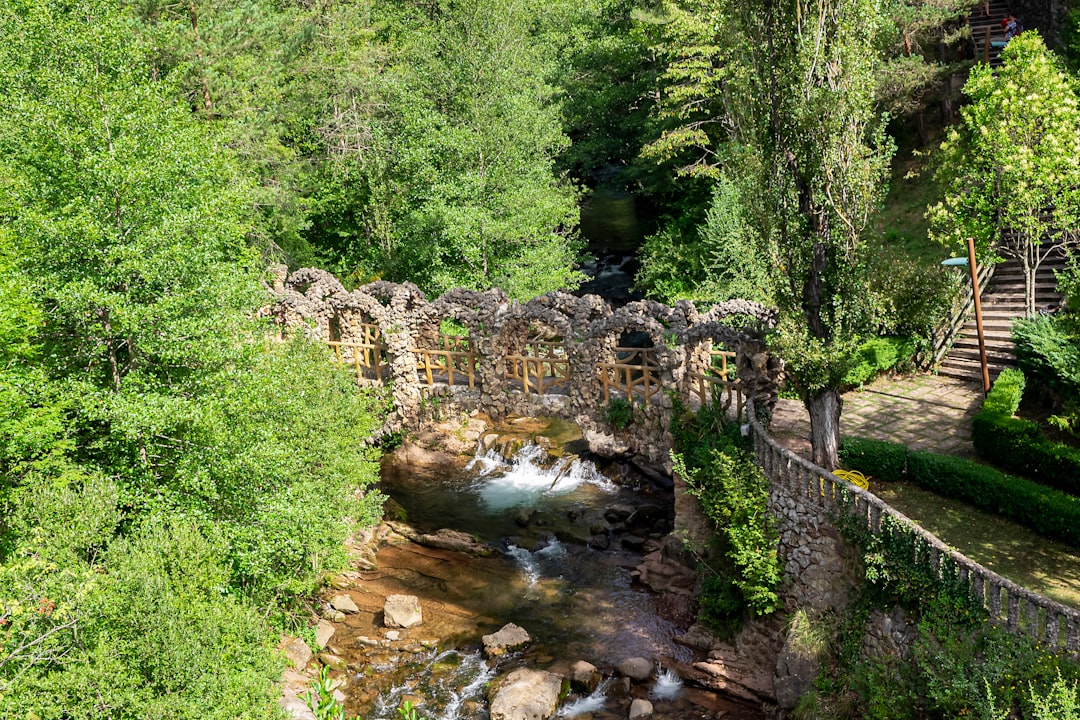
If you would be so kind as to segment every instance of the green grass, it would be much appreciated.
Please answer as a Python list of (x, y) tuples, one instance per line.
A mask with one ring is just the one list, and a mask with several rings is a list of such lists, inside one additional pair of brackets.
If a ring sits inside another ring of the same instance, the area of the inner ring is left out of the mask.
[(912, 157), (910, 150), (906, 151), (906, 157), (901, 157), (902, 149), (894, 159), (888, 193), (880, 210), (871, 221), (870, 244), (875, 247), (889, 246), (893, 250), (902, 250), (905, 255), (922, 259), (929, 265), (935, 265), (948, 255), (948, 251), (928, 237), (929, 224), (925, 217), (927, 206), (940, 200), (940, 193), (932, 179), (930, 170), (926, 168), (925, 158)]
[(887, 483), (871, 481), (871, 491), (969, 558), (1019, 584), (1064, 604), (1080, 609), (1080, 550), (1063, 543), (1049, 540), (1017, 524), (975, 509), (961, 502), (949, 499), (905, 482)]

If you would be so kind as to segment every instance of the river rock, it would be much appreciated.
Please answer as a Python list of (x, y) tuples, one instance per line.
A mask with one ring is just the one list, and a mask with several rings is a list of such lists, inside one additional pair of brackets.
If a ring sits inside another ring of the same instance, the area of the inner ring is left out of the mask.
[(436, 468), (454, 465), (455, 456), (448, 452), (427, 449), (410, 441), (406, 441), (394, 452), (395, 462), (403, 466), (418, 468)]
[(321, 649), (325, 648), (331, 637), (335, 634), (335, 629), (333, 625), (325, 620), (320, 620), (317, 625), (316, 630), (316, 646)]
[(588, 693), (593, 692), (599, 684), (601, 679), (601, 674), (595, 666), (585, 661), (580, 660), (575, 662), (571, 665), (569, 674), (572, 686), (576, 689), (582, 690)]
[(345, 659), (330, 652), (320, 652), (317, 657), (318, 661), (323, 665), (333, 671), (341, 671), (345, 670), (347, 664)]
[(413, 595), (394, 594), (387, 597), (384, 604), (384, 625), (393, 628), (409, 628), (422, 623), (422, 614), (419, 599)]
[(608, 550), (610, 546), (610, 539), (607, 534), (595, 534), (589, 540), (588, 545), (590, 548), (603, 551), (604, 550)]
[(287, 658), (297, 670), (301, 670), (305, 668), (312, 658), (312, 652), (306, 642), (298, 638), (292, 637), (284, 637), (279, 647), (283, 652)]
[(632, 720), (643, 717), (652, 716), (654, 709), (652, 704), (649, 700), (639, 698), (633, 700), (630, 706), (628, 718)]
[(642, 682), (646, 681), (651, 677), (653, 670), (653, 664), (648, 660), (638, 657), (623, 660), (616, 668), (620, 674), (636, 682)]
[(410, 526), (404, 523), (392, 521), (387, 521), (387, 525), (395, 532), (411, 541), (423, 546), (454, 551), (482, 557), (489, 557), (495, 555), (497, 551), (492, 547), (477, 541), (467, 533), (451, 529), (441, 529), (434, 533), (420, 533)]
[(547, 720), (555, 715), (558, 705), (562, 682), (560, 677), (549, 672), (527, 668), (518, 668), (492, 685), (488, 695), (490, 703), (490, 720)]
[(483, 636), (482, 641), (486, 652), (489, 657), (496, 657), (523, 647), (531, 642), (531, 638), (526, 630), (513, 623), (508, 623), (495, 633)]
[(643, 557), (634, 574), (639, 581), (656, 592), (670, 592), (688, 595), (692, 594), (696, 581), (696, 571), (689, 567), (667, 556), (664, 550), (649, 553)]
[(305, 701), (298, 697), (293, 696), (283, 698), (279, 701), (279, 705), (291, 720), (317, 720), (316, 716)]
[(329, 599), (329, 604), (336, 610), (348, 614), (357, 614), (359, 610), (355, 603), (349, 595), (345, 594), (338, 594)]

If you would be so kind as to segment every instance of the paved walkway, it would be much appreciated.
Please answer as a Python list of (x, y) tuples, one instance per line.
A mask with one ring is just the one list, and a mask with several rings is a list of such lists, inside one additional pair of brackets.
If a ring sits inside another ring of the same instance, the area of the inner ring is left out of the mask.
[[(971, 439), (971, 419), (980, 407), (983, 397), (980, 383), (926, 374), (893, 379), (881, 379), (861, 389), (844, 393), (841, 420), (841, 435), (864, 437), (901, 443), (913, 449), (970, 457), (974, 455)], [(770, 430), (774, 437), (790, 449), (806, 457), (810, 456), (809, 431), (809, 417), (801, 401), (780, 399), (775, 410)]]

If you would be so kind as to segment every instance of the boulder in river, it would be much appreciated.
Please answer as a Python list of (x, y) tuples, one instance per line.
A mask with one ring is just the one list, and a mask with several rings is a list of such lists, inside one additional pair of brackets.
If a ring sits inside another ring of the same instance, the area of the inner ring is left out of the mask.
[(649, 700), (639, 698), (633, 700), (630, 707), (628, 716), (630, 720), (634, 720), (637, 718), (647, 717), (652, 715), (654, 709), (652, 704)]
[(418, 597), (414, 595), (393, 594), (387, 597), (384, 604), (384, 625), (392, 628), (409, 628), (422, 623), (422, 612)]
[(546, 671), (524, 668), (518, 668), (493, 684), (489, 690), (490, 714), (491, 720), (547, 720), (556, 714), (563, 680), (559, 676)]
[(290, 637), (284, 637), (279, 647), (287, 658), (297, 670), (303, 670), (310, 661), (312, 657), (312, 652), (307, 643), (298, 638)]
[(653, 663), (643, 658), (637, 657), (626, 659), (619, 663), (617, 669), (620, 674), (636, 682), (643, 682), (648, 680), (651, 676), (653, 672)]
[(570, 678), (572, 686), (576, 689), (589, 693), (593, 692), (597, 687), (601, 680), (601, 675), (597, 667), (586, 661), (580, 660), (573, 663), (570, 668)]
[(531, 638), (527, 631), (513, 623), (508, 623), (495, 633), (483, 636), (482, 640), (486, 654), (490, 657), (496, 657), (521, 648), (531, 643)]

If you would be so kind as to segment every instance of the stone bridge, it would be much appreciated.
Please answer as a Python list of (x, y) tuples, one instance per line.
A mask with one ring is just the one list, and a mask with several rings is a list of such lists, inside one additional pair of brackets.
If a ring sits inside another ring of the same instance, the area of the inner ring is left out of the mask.
[[(349, 292), (329, 272), (305, 268), (290, 274), (280, 267), (275, 270), (273, 314), (282, 326), (299, 326), (333, 348), (337, 360), (354, 368), (360, 384), (390, 384), (394, 405), (383, 432), (416, 426), (433, 409), (480, 410), (497, 419), (510, 414), (557, 416), (576, 422), (594, 448), (638, 454), (654, 461), (666, 461), (670, 445), (669, 426), (677, 403), (691, 408), (716, 398), (734, 415), (741, 415), (746, 395), (775, 403), (779, 365), (766, 354), (761, 332), (776, 323), (775, 311), (753, 302), (736, 299), (701, 312), (689, 301), (681, 301), (672, 307), (646, 300), (614, 309), (598, 296), (553, 292), (524, 303), (512, 301), (499, 289), (483, 292), (455, 289), (430, 302), (415, 285), (378, 281)], [(610, 420), (620, 416), (633, 421), (618, 428)]]
[[(418, 426), (437, 403), (450, 411), (479, 409), (497, 419), (510, 413), (559, 416), (577, 422), (594, 450), (635, 453), (665, 463), (672, 441), (668, 428), (677, 402), (690, 408), (709, 401), (725, 403), (732, 415), (745, 417), (759, 464), (770, 481), (770, 510), (778, 522), (787, 608), (805, 607), (841, 613), (858, 578), (858, 552), (836, 530), (839, 516), (851, 516), (871, 533), (905, 537), (913, 561), (946, 583), (964, 586), (993, 622), (1017, 634), (1029, 636), (1049, 651), (1080, 658), (1080, 613), (1015, 584), (963, 556), (880, 499), (781, 447), (758, 419), (775, 404), (780, 363), (767, 354), (760, 334), (776, 322), (775, 311), (741, 299), (717, 305), (702, 313), (685, 300), (671, 307), (646, 300), (615, 309), (596, 296), (578, 297), (556, 291), (523, 304), (510, 300), (500, 291), (455, 290), (429, 302), (415, 285), (378, 282), (347, 292), (337, 279), (322, 270), (303, 269), (289, 275), (282, 266), (275, 271), (273, 316), (283, 326), (299, 326), (334, 349), (336, 359), (353, 367), (361, 384), (390, 384), (394, 404), (384, 432)], [(893, 621), (879, 612), (867, 627), (867, 642), (878, 652), (909, 653), (914, 637), (889, 629)], [(631, 410), (634, 421), (624, 428), (613, 427), (607, 410), (616, 402)], [(676, 483), (676, 514), (691, 514)], [(783, 695), (778, 674), (775, 696)]]

